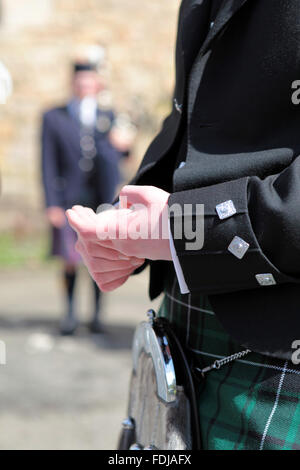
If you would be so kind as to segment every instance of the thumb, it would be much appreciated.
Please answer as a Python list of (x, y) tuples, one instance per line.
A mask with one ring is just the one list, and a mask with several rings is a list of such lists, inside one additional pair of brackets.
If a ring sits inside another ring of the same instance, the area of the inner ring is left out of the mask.
[(65, 212), (69, 225), (72, 227), (74, 231), (78, 232), (78, 229), (80, 225), (80, 221), (78, 215), (71, 209), (69, 209)]
[(122, 188), (122, 189), (119, 195), (120, 206), (119, 204), (120, 209), (130, 208), (134, 205), (141, 204), (146, 205), (147, 201), (144, 192), (144, 186), (127, 185)]
[(84, 236), (86, 240), (87, 239), (93, 240), (97, 238), (96, 225), (95, 223), (88, 220), (83, 219), (83, 217), (74, 210), (70, 209), (66, 211), (66, 215), (70, 226), (72, 227), (74, 231), (76, 231), (78, 236)]

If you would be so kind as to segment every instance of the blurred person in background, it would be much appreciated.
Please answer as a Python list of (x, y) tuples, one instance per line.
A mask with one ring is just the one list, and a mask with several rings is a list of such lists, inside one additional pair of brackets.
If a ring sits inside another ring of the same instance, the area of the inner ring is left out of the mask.
[[(46, 215), (51, 227), (52, 237), (51, 255), (60, 257), (63, 261), (63, 271), (64, 287), (67, 303), (67, 310), (60, 327), (61, 334), (70, 335), (74, 333), (79, 323), (74, 302), (74, 290), (78, 267), (82, 260), (75, 249), (76, 236), (66, 221), (65, 210), (76, 204), (86, 205), (96, 211), (99, 204), (111, 202), (120, 181), (119, 166), (120, 159), (124, 156), (128, 156), (131, 143), (122, 132), (118, 132), (115, 122), (115, 115), (112, 109), (100, 109), (98, 105), (98, 95), (105, 90), (104, 78), (99, 73), (99, 69), (104, 67), (104, 49), (98, 48), (103, 53), (101, 60), (92, 61), (85, 57), (75, 62), (73, 66), (71, 98), (65, 105), (51, 109), (44, 114), (42, 129), (42, 172), (46, 206)], [(91, 333), (101, 333), (103, 329), (100, 320), (101, 295), (98, 286), (93, 281), (94, 293), (94, 306), (90, 326)]]

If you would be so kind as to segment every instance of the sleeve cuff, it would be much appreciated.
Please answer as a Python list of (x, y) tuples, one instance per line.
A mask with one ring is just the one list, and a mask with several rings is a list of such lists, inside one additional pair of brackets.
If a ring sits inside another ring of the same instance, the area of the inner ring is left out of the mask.
[(169, 240), (171, 253), (174, 267), (177, 277), (178, 282), (180, 289), (181, 294), (186, 294), (190, 292), (190, 291), (186, 283), (182, 269), (177, 255), (171, 230), (170, 223), (170, 218), (168, 223), (169, 233)]
[[(300, 282), (298, 278), (286, 275), (276, 268), (263, 252), (254, 233), (248, 211), (248, 196), (247, 191), (248, 177), (206, 187), (172, 193), (168, 201), (170, 212), (170, 227), (178, 261), (188, 288), (190, 292), (198, 292), (204, 294), (217, 294), (226, 293), (248, 289), (267, 288), (276, 284)], [(198, 249), (188, 249), (187, 245), (189, 241), (185, 236), (185, 229), (179, 238), (178, 234), (185, 223), (185, 208), (189, 206), (189, 213), (192, 217), (192, 225), (196, 228), (197, 204), (202, 204), (204, 208), (203, 238), (204, 242), (202, 247)], [(182, 208), (180, 212), (172, 211), (172, 205)]]

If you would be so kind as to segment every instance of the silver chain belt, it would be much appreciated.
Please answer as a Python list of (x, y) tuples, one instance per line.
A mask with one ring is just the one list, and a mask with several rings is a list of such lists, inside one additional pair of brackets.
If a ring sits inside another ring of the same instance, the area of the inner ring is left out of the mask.
[(247, 355), (252, 351), (248, 349), (247, 349), (240, 352), (234, 354), (230, 356), (214, 361), (214, 363), (209, 366), (208, 366), (203, 369), (196, 367), (194, 369), (201, 373), (202, 376), (204, 377), (206, 373), (213, 370), (217, 370), (226, 365), (238, 359), (240, 359)]

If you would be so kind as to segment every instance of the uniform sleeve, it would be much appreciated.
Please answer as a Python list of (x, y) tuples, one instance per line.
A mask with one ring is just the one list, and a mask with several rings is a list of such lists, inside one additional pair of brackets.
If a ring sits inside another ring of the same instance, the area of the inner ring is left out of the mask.
[(57, 182), (59, 177), (58, 159), (59, 157), (58, 152), (57, 141), (47, 114), (43, 116), (42, 131), (42, 140), (41, 144), (42, 162), (42, 177), (45, 195), (46, 207), (56, 206), (63, 207), (63, 203)]
[[(247, 177), (210, 186), (172, 193), (169, 199), (171, 232), (182, 271), (189, 290), (209, 294), (227, 293), (246, 289), (269, 288), (276, 284), (300, 282), (300, 156), (292, 164), (279, 174), (262, 179), (255, 177)], [(201, 249), (189, 249), (189, 241), (183, 229), (181, 239), (177, 236), (184, 224), (184, 207), (189, 204), (192, 208), (192, 224), (196, 227), (196, 204), (204, 204), (203, 245)], [(175, 203), (181, 210), (172, 212), (172, 207)]]

